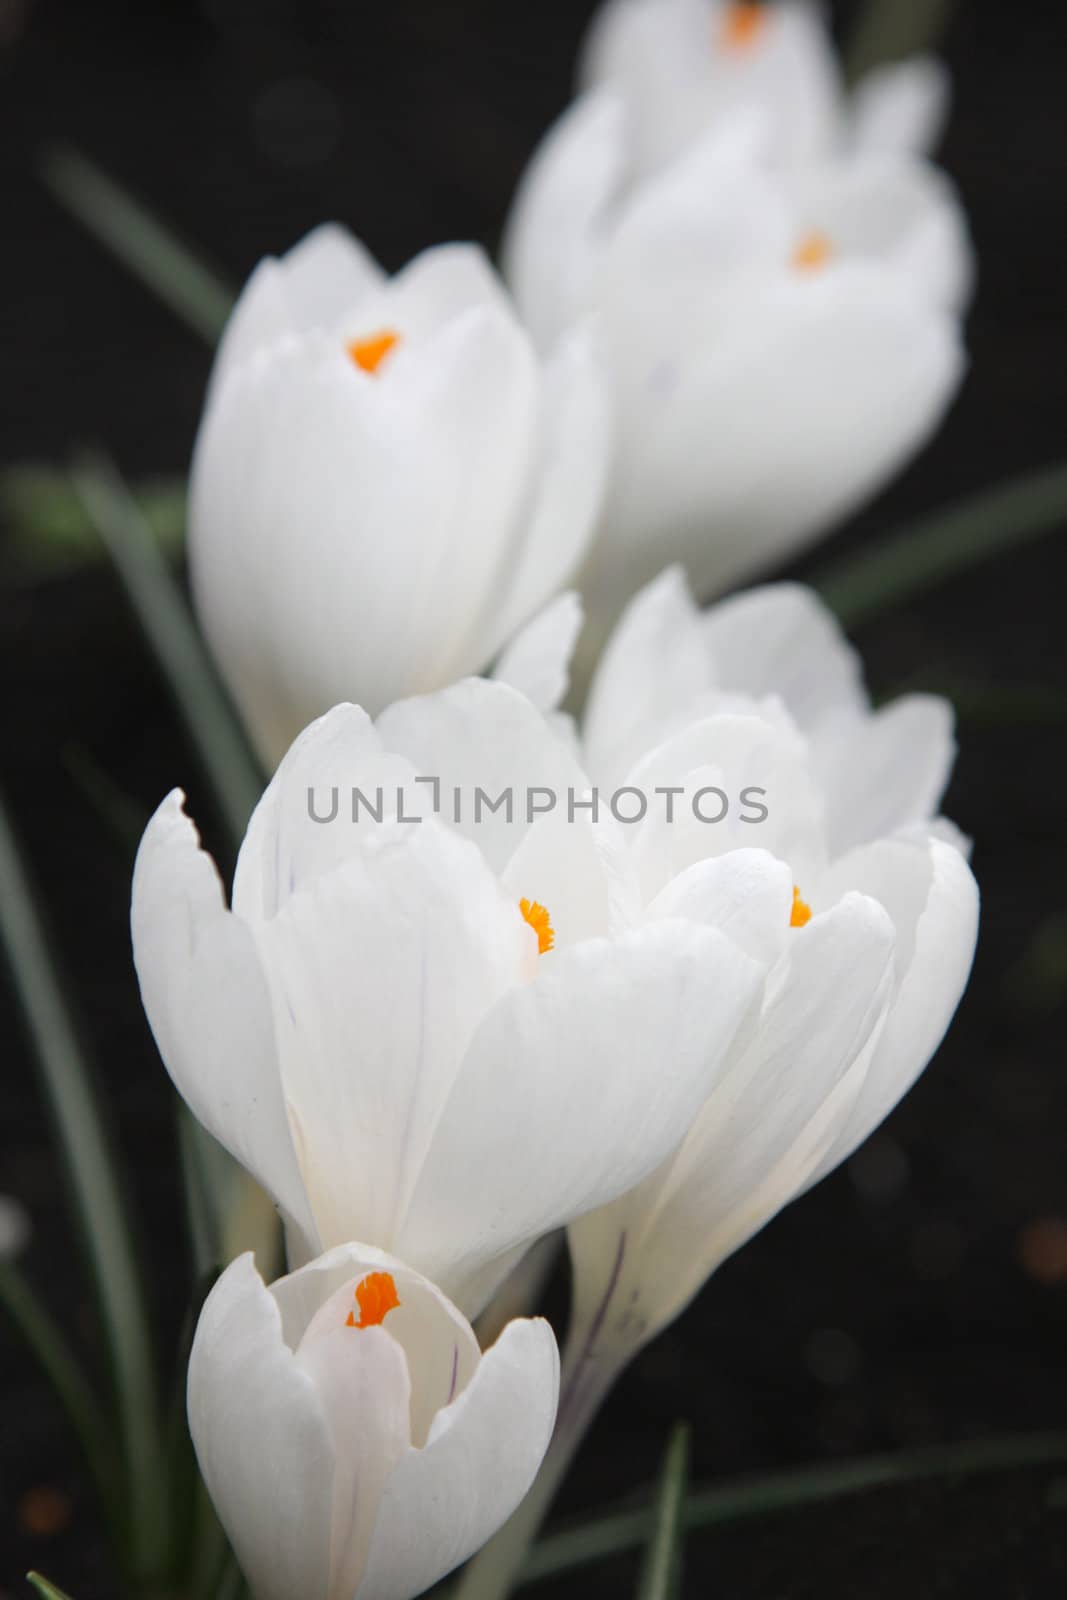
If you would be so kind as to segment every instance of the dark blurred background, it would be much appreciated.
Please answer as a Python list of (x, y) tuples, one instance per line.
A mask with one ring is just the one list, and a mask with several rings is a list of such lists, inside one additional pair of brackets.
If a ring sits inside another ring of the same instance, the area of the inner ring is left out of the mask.
[[(1063, 539), (1053, 535), (991, 561), (864, 626), (858, 634), (876, 693), (922, 684), (958, 695), (961, 757), (946, 809), (972, 837), (985, 908), (976, 974), (947, 1043), (919, 1086), (862, 1153), (730, 1262), (691, 1312), (639, 1360), (597, 1423), (560, 1506), (563, 1514), (606, 1504), (649, 1478), (673, 1420), (691, 1419), (698, 1479), (1037, 1428), (1067, 1428), (1067, 1068), (1063, 1046), (1067, 976), (1067, 812), (1059, 756), (1067, 725)], [(433, 242), (470, 237), (494, 246), (512, 187), (539, 133), (565, 103), (589, 0), (519, 5), (490, 0), (169, 0), (0, 0), (0, 163), (3, 173), (1, 452), (4, 464), (64, 460), (83, 441), (102, 441), (129, 475), (182, 473), (188, 460), (211, 354), (56, 205), (37, 176), (42, 149), (69, 140), (148, 202), (232, 281), (328, 216), (346, 221), (390, 269)], [(189, 1279), (169, 1088), (142, 1017), (127, 951), (129, 847), (87, 798), (85, 769), (105, 771), (145, 815), (176, 781), (187, 787), (214, 849), (226, 852), (201, 776), (113, 578), (101, 565), (42, 579), (6, 563), (0, 595), (3, 778), (93, 1050), (99, 1079), (126, 1158), (164, 1346), (174, 1347)], [(880, 502), (801, 565), (806, 577), (914, 513), (1067, 456), (1067, 237), (1061, 221), (1067, 170), (1067, 8), (961, 2), (945, 42), (957, 99), (942, 158), (964, 193), (977, 245), (980, 290), (968, 327), (972, 374), (942, 436)], [(686, 1597), (1062, 1596), (1067, 1590), (1067, 1465), (929, 1481), (701, 1532), (689, 1540)], [(0, 1325), (0, 1600), (26, 1593), (21, 1574), (33, 1564), (84, 1600), (117, 1593), (92, 1498), (58, 1408), (7, 1328)], [(93, 1331), (44, 1110), (6, 983), (0, 1191), (19, 1195), (34, 1219), (26, 1270), (91, 1358)], [(622, 1557), (546, 1589), (563, 1597), (632, 1593), (634, 1562)], [(833, 14), (843, 31), (857, 8), (842, 3)]]

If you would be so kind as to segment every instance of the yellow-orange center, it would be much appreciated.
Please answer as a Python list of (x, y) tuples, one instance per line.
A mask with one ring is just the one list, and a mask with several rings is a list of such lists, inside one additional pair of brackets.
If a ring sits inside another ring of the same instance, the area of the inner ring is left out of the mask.
[(754, 45), (766, 25), (767, 17), (765, 5), (754, 0), (738, 0), (738, 3), (730, 4), (720, 22), (718, 34), (720, 46), (727, 50), (737, 51), (747, 49)]
[(539, 954), (543, 954), (553, 949), (555, 936), (547, 909), (542, 904), (523, 898), (518, 902), (521, 913), (526, 922), (537, 933)]
[(350, 1311), (346, 1320), (346, 1326), (361, 1329), (381, 1325), (389, 1312), (400, 1305), (394, 1278), (387, 1272), (372, 1272), (356, 1286), (355, 1295), (359, 1310), (358, 1321), (354, 1312)]
[(400, 334), (390, 329), (383, 329), (363, 339), (350, 340), (346, 346), (347, 352), (356, 365), (366, 372), (372, 374), (376, 373), (380, 365), (400, 341)]
[(800, 928), (804, 926), (810, 921), (812, 914), (811, 908), (801, 896), (799, 887), (794, 884), (792, 906), (790, 918), (790, 928)]
[(816, 271), (824, 267), (833, 255), (833, 246), (829, 237), (818, 230), (812, 230), (801, 237), (794, 250), (791, 259), (791, 264), (794, 269), (803, 272)]

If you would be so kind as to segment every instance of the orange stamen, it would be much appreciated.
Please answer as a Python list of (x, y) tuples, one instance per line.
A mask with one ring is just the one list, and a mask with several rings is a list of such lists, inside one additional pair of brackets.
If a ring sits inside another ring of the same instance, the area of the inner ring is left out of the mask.
[(555, 936), (547, 909), (539, 903), (523, 898), (518, 902), (521, 913), (526, 922), (537, 933), (539, 954), (543, 954), (553, 949)]
[(366, 338), (350, 340), (346, 346), (347, 352), (356, 365), (369, 374), (375, 374), (382, 362), (400, 341), (400, 335), (392, 330), (384, 329)]
[(355, 1298), (358, 1303), (360, 1315), (358, 1321), (354, 1312), (350, 1311), (346, 1320), (346, 1326), (361, 1329), (382, 1324), (387, 1314), (400, 1305), (394, 1278), (387, 1272), (374, 1272), (365, 1277), (355, 1288)]
[(722, 48), (731, 51), (740, 51), (753, 47), (767, 23), (767, 14), (765, 5), (754, 0), (740, 0), (728, 7), (719, 27), (719, 43)]
[(804, 235), (795, 247), (791, 259), (791, 265), (795, 270), (806, 272), (819, 270), (827, 264), (833, 254), (833, 246), (831, 240), (819, 230), (812, 230)]
[(792, 906), (790, 918), (790, 928), (800, 928), (804, 926), (810, 921), (812, 914), (810, 906), (802, 897), (798, 886), (794, 885)]

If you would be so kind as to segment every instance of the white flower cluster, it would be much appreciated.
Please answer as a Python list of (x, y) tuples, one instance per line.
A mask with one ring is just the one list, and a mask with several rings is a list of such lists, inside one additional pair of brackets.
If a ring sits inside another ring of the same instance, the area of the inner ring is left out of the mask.
[[(483, 1354), (471, 1326), (533, 1243), (566, 1227), (574, 1266), (572, 1326), (563, 1375), (573, 1413), (688, 1302), (724, 1258), (866, 1138), (930, 1061), (965, 987), (977, 932), (977, 892), (963, 839), (937, 813), (955, 751), (949, 707), (920, 695), (871, 711), (857, 658), (815, 596), (794, 584), (755, 589), (702, 610), (694, 603), (819, 532), (873, 491), (933, 430), (963, 370), (958, 323), (971, 272), (964, 227), (949, 184), (922, 156), (940, 120), (944, 83), (932, 62), (905, 63), (845, 96), (814, 8), (698, 0), (611, 0), (591, 33), (581, 93), (532, 160), (507, 230), (508, 292), (473, 247), (439, 246), (389, 280), (354, 239), (330, 225), (253, 273), (220, 346), (194, 462), (190, 535), (193, 588), (208, 641), (273, 777), (248, 827), (229, 900), (175, 791), (149, 823), (135, 869), (132, 940), (144, 1004), (167, 1069), (194, 1114), (271, 1194), (284, 1220), (290, 1275), (267, 1287), (247, 1255), (229, 1266), (207, 1300), (190, 1358), (188, 1414), (204, 1477), (257, 1600), (410, 1600), (477, 1550), (521, 1503), (550, 1445), (561, 1379), (555, 1339), (544, 1321), (516, 1319)], [(582, 614), (571, 579), (592, 616), (597, 662), (580, 722), (561, 711)], [(614, 805), (431, 805), (440, 795), (628, 796)], [(733, 802), (711, 819), (706, 796), (764, 796), (758, 819)], [(633, 795), (672, 798), (633, 815)]]

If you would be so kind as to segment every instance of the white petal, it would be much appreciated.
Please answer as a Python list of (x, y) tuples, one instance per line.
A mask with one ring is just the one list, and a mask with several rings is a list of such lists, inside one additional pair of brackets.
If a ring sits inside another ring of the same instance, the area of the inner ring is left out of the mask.
[(831, 851), (834, 856), (911, 823), (925, 821), (935, 814), (951, 773), (956, 751), (952, 704), (939, 697), (919, 694), (900, 697), (870, 717), (846, 715), (829, 721), (816, 737), (814, 754), (827, 803)]
[(462, 1276), (468, 1282), (487, 1263), (588, 1209), (604, 1203), (638, 1182), (678, 1143), (707, 1092), (760, 987), (758, 966), (718, 933), (687, 924), (662, 922), (612, 942), (590, 941), (564, 951), (526, 988), (514, 991), (487, 1018), (474, 1039), (440, 1121), (396, 1249), (440, 1281), (470, 1314), (481, 1308), (467, 1303), (456, 1257), (457, 1240), (468, 1250)]
[(520, 182), (506, 228), (503, 249), (506, 276), (524, 319), (540, 346), (546, 347), (568, 327), (586, 306), (591, 277), (597, 266), (601, 230), (606, 226), (606, 209), (622, 182), (625, 170), (624, 107), (612, 93), (600, 93), (579, 98), (566, 110), (536, 150)]
[(195, 1116), (269, 1192), (310, 1241), (314, 1233), (286, 1113), (267, 986), (251, 934), (238, 918), (226, 910), (221, 883), (211, 859), (200, 849), (196, 829), (182, 811), (183, 796), (177, 789), (164, 801), (149, 824), (139, 850), (134, 874), (131, 919), (134, 958), (145, 1010), (166, 1068)]
[(410, 1600), (474, 1553), (518, 1506), (533, 1480), (551, 1437), (558, 1395), (558, 1355), (550, 1326), (538, 1320), (512, 1322), (483, 1358), (469, 1386), (453, 1405), (438, 1414), (425, 1449), (411, 1449), (394, 1471), (380, 1507), (366, 1572), (356, 1600)]
[(255, 929), (261, 959), (269, 976), (282, 1078), (319, 1235), (325, 1247), (358, 1237), (391, 1246), (469, 1041), (489, 1008), (536, 963), (536, 939), (473, 847), (440, 823), (375, 829), (345, 866), (292, 895), (277, 916)]
[(258, 1600), (291, 1600), (295, 1594), (311, 1600), (330, 1600), (331, 1514), (335, 1464), (334, 1445), (318, 1392), (282, 1339), (280, 1311), (257, 1274), (249, 1254), (229, 1266), (205, 1302), (190, 1356), (188, 1382), (189, 1423), (203, 1477), (248, 1581)]
[(481, 1358), (478, 1343), (467, 1320), (436, 1286), (393, 1256), (374, 1247), (351, 1242), (336, 1247), (270, 1287), (280, 1307), (286, 1341), (294, 1349), (321, 1307), (339, 1290), (373, 1272), (388, 1272), (394, 1279), (400, 1304), (388, 1313), (385, 1327), (406, 1355), (411, 1381), (410, 1438), (419, 1449), (426, 1441), (434, 1416), (465, 1390)]
[(814, 231), (827, 235), (835, 251), (856, 260), (869, 259), (890, 267), (911, 283), (917, 297), (926, 303), (959, 313), (971, 295), (974, 276), (974, 254), (959, 196), (948, 176), (927, 161), (899, 155), (878, 154), (813, 169), (793, 182), (791, 191), (800, 233)]
[(360, 852), (375, 821), (387, 823), (396, 817), (399, 802), (403, 815), (421, 815), (422, 788), (415, 784), (410, 763), (389, 753), (369, 717), (358, 707), (341, 704), (306, 728), (286, 754), (253, 814), (238, 857), (233, 894), (233, 908), (244, 921), (256, 922), (271, 919), (291, 896)]
[(241, 294), (224, 331), (212, 372), (211, 393), (216, 394), (226, 373), (250, 359), (258, 351), (289, 335), (329, 329), (347, 312), (376, 293), (386, 278), (364, 246), (342, 226), (332, 223), (317, 227), (281, 258), (266, 258), (257, 266)]
[(641, 590), (628, 604), (610, 636), (593, 679), (583, 720), (583, 733), (589, 768), (600, 780), (625, 775), (640, 755), (662, 738), (668, 717), (679, 707), (688, 707), (714, 684), (712, 663), (701, 636), (700, 619), (681, 567), (670, 567)]
[(765, 850), (740, 848), (713, 859), (699, 861), (675, 877), (652, 902), (646, 914), (651, 918), (678, 918), (718, 929), (761, 964), (769, 967), (782, 953), (790, 934), (790, 918), (793, 902), (793, 876), (789, 867)]
[[(930, 435), (959, 382), (964, 362), (954, 321), (925, 307), (891, 273), (866, 264), (843, 263), (813, 275), (770, 274), (730, 302), (731, 313), (702, 352), (684, 328), (640, 381), (630, 373), (619, 396), (613, 487), (586, 583), (586, 593), (644, 581), (669, 558), (684, 559), (698, 597), (723, 589), (801, 545), (874, 493)], [(626, 334), (618, 329), (612, 336), (616, 352)]]
[(862, 1072), (883, 1021), (892, 978), (893, 927), (877, 902), (853, 895), (790, 936), (786, 956), (769, 983), (764, 1009), (743, 1052), (709, 1098), (677, 1155), (638, 1189), (603, 1212), (573, 1224), (570, 1230), (580, 1320), (615, 1276), (615, 1306), (626, 1321), (617, 1336), (639, 1345), (674, 1318), (717, 1266), (796, 1195), (829, 1137), (846, 1119)]
[(569, 684), (569, 666), (576, 639), (582, 624), (581, 601), (575, 592), (569, 591), (559, 596), (527, 623), (503, 650), (494, 667), (493, 678), (517, 689), (539, 710), (546, 713), (556, 709), (565, 697)]
[(434, 332), (464, 312), (485, 305), (510, 315), (510, 305), (502, 282), (484, 251), (474, 244), (450, 243), (432, 247), (422, 252), (397, 275), (390, 285), (390, 304), (404, 328), (419, 336)]
[(502, 568), (504, 580), (482, 620), (495, 649), (575, 575), (591, 544), (604, 498), (609, 458), (609, 416), (604, 371), (594, 353), (587, 328), (574, 330), (554, 349), (543, 371), (538, 446), (533, 464), (530, 504), (518, 524), (511, 561)]
[(819, 892), (833, 892), (835, 885), (847, 883), (875, 896), (885, 905), (896, 925), (899, 956), (897, 989), (886, 1026), (853, 1113), (818, 1170), (819, 1177), (845, 1159), (873, 1131), (913, 1084), (936, 1050), (959, 1003), (970, 972), (977, 935), (979, 903), (978, 888), (962, 854), (952, 845), (935, 838), (927, 841), (914, 837), (880, 841), (838, 862)]
[(778, 695), (800, 728), (807, 733), (829, 712), (852, 708), (858, 712), (868, 709), (860, 656), (848, 643), (836, 619), (814, 591), (799, 584), (781, 583), (756, 588), (718, 603), (704, 614), (700, 630), (714, 661), (717, 682), (723, 687), (758, 697)]
[[(502, 871), (526, 832), (531, 814), (528, 790), (544, 791), (533, 799), (533, 816), (553, 798), (555, 809), (566, 805), (569, 786), (583, 792), (588, 785), (570, 749), (532, 704), (507, 684), (471, 679), (434, 694), (393, 704), (379, 717), (378, 728), (389, 749), (410, 761), (420, 775), (439, 779), (441, 815), (477, 844), (494, 870)], [(488, 805), (506, 792), (512, 795), (511, 821), (505, 806), (494, 812)], [(481, 789), (489, 799), (476, 803), (475, 789)]]
[(918, 56), (876, 67), (862, 77), (852, 94), (849, 115), (851, 145), (859, 151), (885, 151), (928, 155), (940, 141), (950, 110), (951, 84), (948, 72), (943, 63), (933, 56)]

